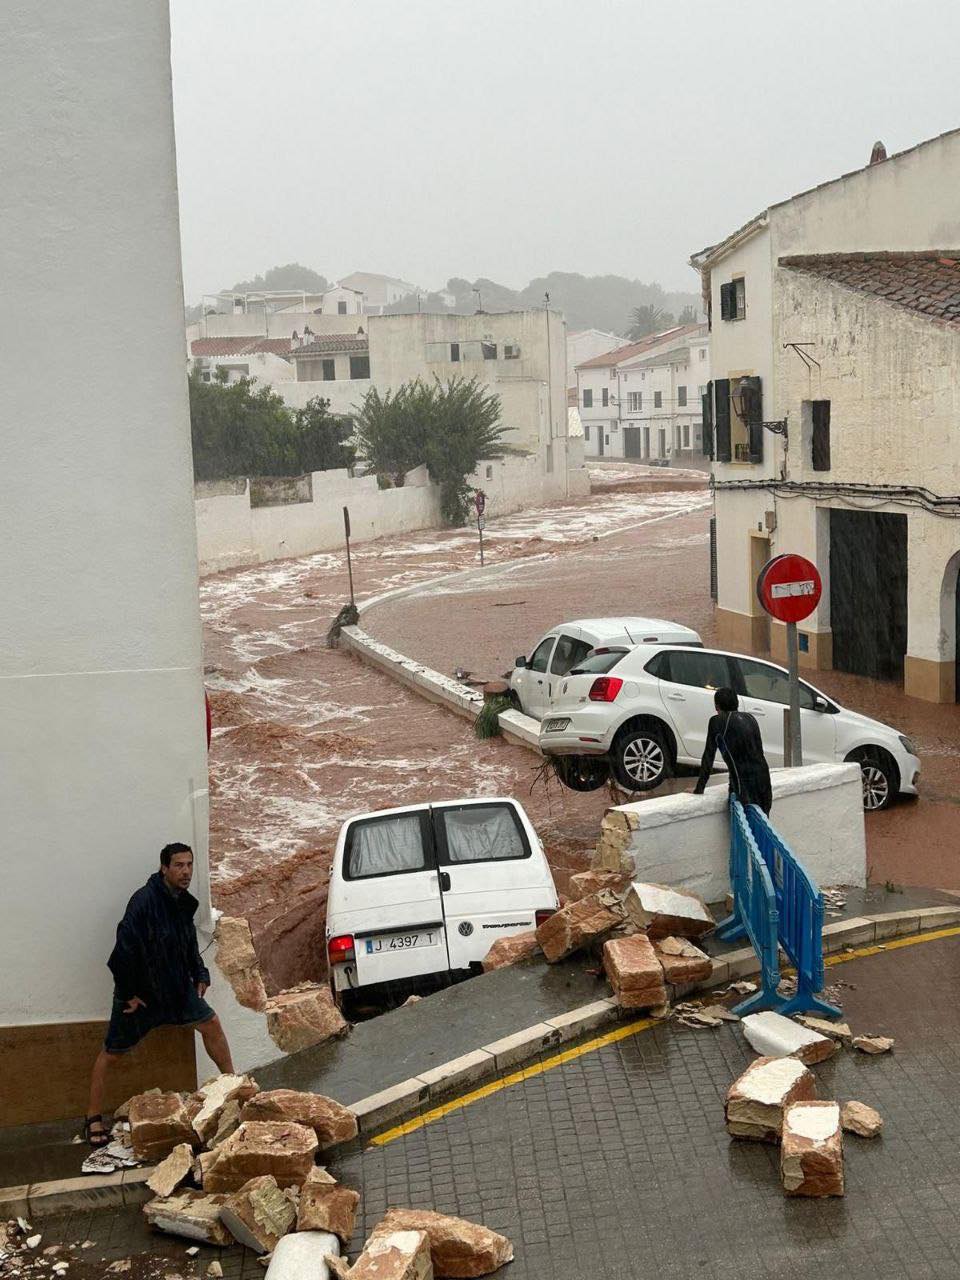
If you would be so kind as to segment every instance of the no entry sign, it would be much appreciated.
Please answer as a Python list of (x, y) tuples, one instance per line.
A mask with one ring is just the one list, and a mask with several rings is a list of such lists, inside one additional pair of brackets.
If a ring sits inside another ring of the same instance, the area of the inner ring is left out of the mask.
[(816, 609), (822, 594), (822, 582), (816, 566), (804, 557), (793, 554), (782, 554), (770, 560), (760, 572), (757, 582), (757, 595), (766, 612), (779, 621), (787, 623), (796, 623), (806, 618)]

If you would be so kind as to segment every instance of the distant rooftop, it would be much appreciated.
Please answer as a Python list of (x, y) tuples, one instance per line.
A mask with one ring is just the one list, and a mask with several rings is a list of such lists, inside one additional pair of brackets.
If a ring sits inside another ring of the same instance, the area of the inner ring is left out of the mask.
[(628, 344), (594, 357), (578, 365), (577, 369), (585, 369), (605, 367), (613, 367), (643, 354), (664, 342), (673, 341), (679, 342), (686, 338), (691, 337), (704, 327), (698, 323), (682, 326), (674, 326), (654, 334), (649, 335), (636, 342)]
[(192, 357), (218, 357), (245, 356), (268, 353), (289, 358), (292, 339), (243, 336), (217, 338), (200, 338), (192, 340), (190, 349)]
[(293, 347), (291, 353), (295, 358), (335, 353), (343, 353), (366, 352), (370, 346), (367, 334), (322, 334), (315, 336), (307, 343)]

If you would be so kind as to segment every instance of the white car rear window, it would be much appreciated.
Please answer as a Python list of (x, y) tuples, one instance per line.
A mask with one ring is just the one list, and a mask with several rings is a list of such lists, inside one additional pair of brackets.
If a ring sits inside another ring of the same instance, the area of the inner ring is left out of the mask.
[(426, 867), (426, 859), (423, 845), (421, 819), (418, 814), (405, 814), (360, 824), (351, 833), (348, 847), (346, 876), (350, 879), (421, 870)]
[(526, 857), (528, 851), (512, 811), (506, 807), (494, 805), (443, 811), (448, 861), (453, 863), (500, 860)]

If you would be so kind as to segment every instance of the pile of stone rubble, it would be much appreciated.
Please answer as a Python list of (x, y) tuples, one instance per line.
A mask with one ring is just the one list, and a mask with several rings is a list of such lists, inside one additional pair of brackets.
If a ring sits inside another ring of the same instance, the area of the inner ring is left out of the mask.
[(884, 1122), (878, 1112), (862, 1102), (851, 1100), (842, 1105), (833, 1099), (818, 1099), (816, 1080), (810, 1067), (824, 1061), (846, 1046), (874, 1054), (891, 1051), (894, 1040), (878, 1036), (853, 1036), (848, 1024), (812, 1017), (789, 1018), (770, 1011), (744, 1016), (740, 1025), (750, 1046), (760, 1055), (730, 1087), (725, 1104), (726, 1128), (733, 1138), (779, 1144), (781, 1184), (786, 1195), (817, 1197), (844, 1195), (843, 1131), (867, 1138), (879, 1136)]
[(314, 1280), (331, 1276), (391, 1280), (429, 1280), (433, 1277), (479, 1277), (493, 1272), (514, 1256), (508, 1239), (481, 1225), (425, 1210), (391, 1209), (374, 1230), (351, 1269), (341, 1253), (353, 1236), (360, 1194), (340, 1184), (317, 1160), (328, 1150), (357, 1137), (354, 1112), (328, 1097), (284, 1089), (262, 1091), (250, 1075), (219, 1075), (190, 1095), (155, 1090), (135, 1096), (123, 1107), (133, 1156), (155, 1166), (146, 1183), (155, 1196), (142, 1210), (152, 1227), (198, 1242), (221, 1246), (238, 1242), (269, 1261), (268, 1280), (308, 1275)]

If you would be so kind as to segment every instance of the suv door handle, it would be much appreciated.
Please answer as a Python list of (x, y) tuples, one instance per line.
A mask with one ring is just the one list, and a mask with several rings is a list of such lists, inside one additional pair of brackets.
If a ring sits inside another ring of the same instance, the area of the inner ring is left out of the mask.
[(451, 887), (450, 873), (443, 871), (439, 872), (439, 884), (442, 892), (450, 891)]

